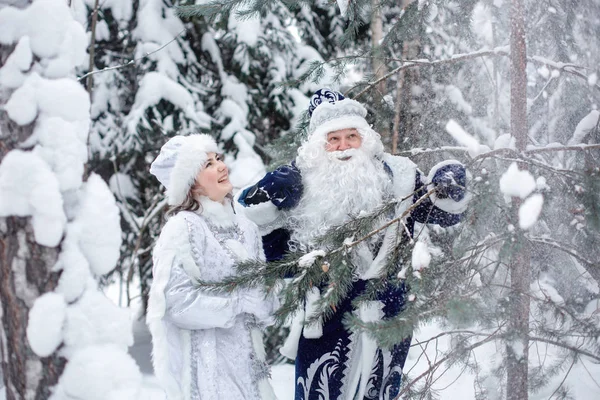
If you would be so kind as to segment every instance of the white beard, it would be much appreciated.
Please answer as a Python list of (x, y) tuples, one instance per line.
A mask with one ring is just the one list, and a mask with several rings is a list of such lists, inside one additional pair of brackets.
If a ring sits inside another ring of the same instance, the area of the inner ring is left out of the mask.
[[(303, 195), (297, 207), (290, 212), (289, 222), (293, 232), (289, 243), (291, 251), (311, 251), (314, 247), (316, 238), (322, 235), (332, 226), (342, 224), (353, 217), (372, 212), (384, 202), (391, 185), (391, 179), (384, 169), (382, 161), (367, 153), (362, 147), (341, 152), (329, 152), (317, 150), (313, 147), (310, 151), (300, 151), (297, 159), (297, 163), (302, 175), (303, 186)], [(341, 159), (351, 156), (347, 161)]]

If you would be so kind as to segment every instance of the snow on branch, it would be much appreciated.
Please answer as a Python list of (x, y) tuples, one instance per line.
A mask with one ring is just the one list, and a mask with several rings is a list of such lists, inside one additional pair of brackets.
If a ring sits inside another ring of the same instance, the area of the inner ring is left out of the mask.
[(390, 78), (403, 69), (425, 66), (433, 66), (451, 64), (481, 57), (509, 56), (508, 48), (506, 45), (492, 50), (481, 50), (470, 53), (453, 55), (453, 56), (447, 59), (435, 60), (424, 59), (412, 60), (394, 60), (403, 63), (401, 65), (380, 78), (368, 84), (368, 86), (356, 95), (353, 99), (357, 100), (379, 83)]
[(472, 162), (478, 161), (485, 158), (494, 157), (498, 155), (510, 155), (519, 156), (531, 154), (545, 153), (563, 151), (587, 151), (600, 149), (600, 144), (593, 144), (585, 145), (558, 146), (553, 145), (545, 147), (530, 147), (522, 153), (510, 148), (502, 148), (483, 153), (473, 158)]
[[(583, 144), (559, 146), (554, 144), (544, 147), (530, 147), (522, 153), (510, 148), (499, 148), (478, 155), (470, 161), (473, 162), (500, 155), (508, 155), (531, 154), (547, 153), (563, 151), (587, 151), (600, 149), (600, 144)], [(445, 152), (453, 152), (468, 153), (469, 149), (467, 147), (457, 146), (443, 146), (438, 148), (416, 148), (396, 153), (395, 155), (408, 156), (416, 156), (426, 154)]]
[[(469, 53), (457, 54), (445, 59), (436, 60), (422, 59), (412, 60), (390, 59), (402, 63), (399, 67), (395, 68), (385, 75), (371, 82), (353, 98), (357, 100), (382, 81), (386, 80), (393, 76), (401, 70), (411, 68), (425, 66), (434, 66), (452, 64), (482, 57), (510, 57), (509, 46), (502, 46), (491, 50), (480, 50)], [(546, 65), (552, 68), (569, 73), (589, 81), (589, 77), (580, 71), (589, 68), (569, 63), (556, 62), (539, 56), (526, 57), (529, 62)], [(593, 86), (600, 90), (600, 85), (596, 82)]]

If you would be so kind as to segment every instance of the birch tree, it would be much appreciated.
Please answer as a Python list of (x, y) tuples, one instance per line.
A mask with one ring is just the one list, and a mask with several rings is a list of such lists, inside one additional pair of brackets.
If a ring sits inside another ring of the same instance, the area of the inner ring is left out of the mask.
[(85, 61), (87, 40), (83, 27), (75, 21), (66, 3), (60, 0), (33, 0), (0, 7), (0, 110), (0, 280), (1, 310), (0, 353), (7, 399), (90, 399), (90, 392), (95, 399), (134, 398), (139, 390), (141, 375), (136, 364), (125, 351), (133, 341), (129, 311), (119, 309), (99, 291), (97, 279), (115, 267), (121, 243), (119, 213), (107, 184), (98, 175), (92, 174), (83, 180), (87, 154), (87, 140), (90, 124), (90, 101), (87, 91), (74, 78), (74, 69)]

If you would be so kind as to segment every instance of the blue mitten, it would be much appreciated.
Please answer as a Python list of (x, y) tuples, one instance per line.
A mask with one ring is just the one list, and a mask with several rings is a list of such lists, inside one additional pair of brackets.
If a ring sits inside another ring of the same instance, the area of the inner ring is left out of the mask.
[(449, 164), (441, 167), (436, 171), (431, 181), (435, 186), (438, 198), (443, 199), (448, 197), (456, 201), (460, 201), (464, 198), (466, 190), (466, 184), (467, 180), (466, 171), (463, 165), (459, 164)]
[(266, 174), (255, 186), (251, 188), (244, 200), (247, 204), (257, 204), (254, 200), (259, 199), (263, 201), (269, 200), (279, 209), (290, 209), (297, 205), (301, 197), (303, 189), (301, 176), (299, 171), (293, 164), (282, 166), (273, 171)]

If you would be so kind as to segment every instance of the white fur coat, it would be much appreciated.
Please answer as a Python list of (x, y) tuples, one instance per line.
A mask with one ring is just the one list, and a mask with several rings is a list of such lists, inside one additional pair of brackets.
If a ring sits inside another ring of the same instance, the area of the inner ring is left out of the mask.
[(265, 298), (256, 290), (237, 291), (230, 294), (216, 294), (202, 289), (195, 283), (199, 280), (216, 281), (234, 273), (234, 261), (250, 258), (264, 259), (260, 238), (256, 226), (239, 214), (234, 214), (230, 204), (225, 206), (205, 199), (202, 203), (202, 213), (181, 212), (169, 220), (164, 227), (153, 253), (153, 281), (150, 292), (147, 319), (153, 342), (153, 362), (156, 375), (165, 390), (169, 400), (263, 400), (275, 398), (267, 380), (268, 372), (259, 326), (271, 323), (271, 313), (276, 305), (274, 300)]

